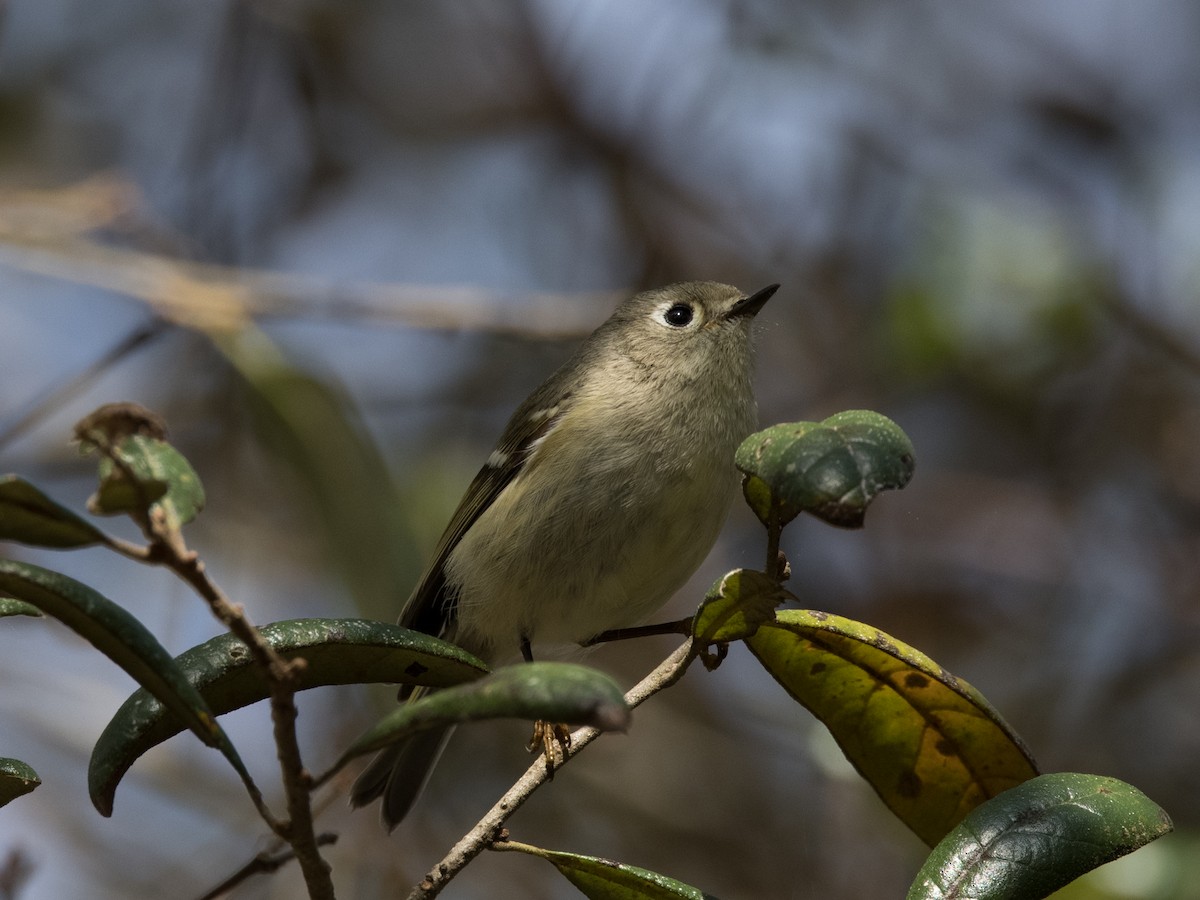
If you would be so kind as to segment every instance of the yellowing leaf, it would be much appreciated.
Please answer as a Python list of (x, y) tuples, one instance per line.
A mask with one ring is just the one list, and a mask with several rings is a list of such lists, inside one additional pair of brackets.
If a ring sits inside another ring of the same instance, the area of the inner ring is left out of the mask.
[(710, 588), (693, 621), (693, 634), (702, 646), (745, 639), (764, 623), (774, 621), (774, 610), (789, 596), (775, 580), (760, 572), (744, 569), (738, 569), (724, 575)]
[(914, 832), (932, 847), (980, 803), (1037, 775), (1036, 766), (1020, 739), (980, 693), (916, 650), (871, 627), (839, 616), (808, 610), (785, 610), (746, 641), (755, 656), (787, 691), (827, 726), (844, 753), (890, 809)]
[(42, 614), (36, 606), (17, 599), (5, 596), (0, 596), (0, 618), (14, 616), (42, 617)]

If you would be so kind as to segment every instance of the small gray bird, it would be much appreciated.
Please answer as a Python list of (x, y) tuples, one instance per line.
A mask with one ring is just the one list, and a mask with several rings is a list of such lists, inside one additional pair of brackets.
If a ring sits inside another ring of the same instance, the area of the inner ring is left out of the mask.
[[(622, 303), (573, 355), (516, 410), (488, 460), (473, 480), (399, 618), (400, 625), (450, 640), (490, 663), (521, 652), (529, 660), (533, 643), (582, 643), (604, 631), (639, 624), (659, 609), (691, 576), (710, 551), (738, 488), (734, 451), (755, 426), (750, 330), (752, 319), (779, 287), (773, 284), (749, 296), (729, 285), (690, 281), (641, 293)], [(403, 819), (420, 793), (451, 731), (429, 731), (381, 752), (355, 782), (350, 799), (355, 808), (382, 796), (381, 818), (390, 831)]]

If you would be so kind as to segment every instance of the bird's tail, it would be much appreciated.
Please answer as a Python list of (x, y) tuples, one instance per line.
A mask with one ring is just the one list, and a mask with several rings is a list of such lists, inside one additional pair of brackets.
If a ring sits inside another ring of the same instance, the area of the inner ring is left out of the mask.
[(350, 800), (352, 806), (356, 809), (382, 797), (381, 820), (389, 832), (403, 820), (422, 792), (454, 728), (444, 727), (421, 732), (408, 739), (379, 752), (364, 771), (359, 775), (351, 789)]

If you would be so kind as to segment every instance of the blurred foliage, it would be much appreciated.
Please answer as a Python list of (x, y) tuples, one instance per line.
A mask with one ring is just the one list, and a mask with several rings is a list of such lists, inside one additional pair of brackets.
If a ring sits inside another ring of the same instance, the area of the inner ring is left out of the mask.
[(1100, 868), (1058, 891), (1054, 896), (1058, 900), (1194, 900), (1200, 896), (1200, 860), (1197, 836), (1194, 831), (1174, 835), (1170, 841), (1155, 843), (1130, 856), (1121, 859)]
[(928, 231), (911, 264), (914, 271), (910, 287), (899, 287), (889, 299), (887, 324), (898, 371), (927, 378), (951, 374), (971, 379), (976, 389), (1012, 399), (1033, 394), (1050, 378), (1075, 368), (1095, 354), (1102, 327), (1104, 277), (1088, 274), (1091, 268), (1056, 220), (1028, 207), (1008, 209), (980, 202), (931, 211), (926, 220)]

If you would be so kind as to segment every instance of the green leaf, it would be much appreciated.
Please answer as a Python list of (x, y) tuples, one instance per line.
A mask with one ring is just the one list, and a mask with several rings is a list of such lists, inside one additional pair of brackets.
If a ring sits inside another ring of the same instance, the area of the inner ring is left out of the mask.
[(0, 596), (0, 617), (19, 616), (41, 617), (43, 615), (36, 606), (14, 598), (8, 597)]
[(844, 527), (861, 527), (867, 506), (882, 490), (903, 488), (912, 477), (915, 461), (913, 446), (903, 431), (887, 417), (867, 410), (851, 410), (832, 416), (819, 423), (803, 422), (776, 425), (747, 437), (736, 453), (736, 466), (744, 473), (743, 492), (750, 507), (765, 525), (785, 525), (802, 512), (808, 512), (832, 524)]
[(41, 780), (35, 771), (25, 763), (19, 760), (11, 758), (0, 758), (0, 808), (13, 800), (31, 792), (41, 784)]
[(144, 688), (155, 696), (207, 745), (218, 747), (240, 773), (244, 770), (238, 756), (200, 694), (187, 680), (170, 655), (144, 626), (123, 608), (87, 586), (64, 575), (21, 562), (0, 559), (0, 592), (30, 604), (66, 625), (111, 659)]
[(600, 858), (544, 849), (515, 842), (507, 842), (496, 846), (500, 848), (514, 850), (545, 859), (551, 863), (578, 889), (591, 900), (717, 900), (696, 888), (663, 875), (644, 869)]
[(806, 610), (783, 610), (772, 624), (762, 626), (746, 643), (765, 668), (796, 699), (826, 725), (849, 760), (901, 820), (932, 847), (979, 804), (1037, 775), (1036, 765), (1021, 740), (978, 691), (919, 652), (870, 626), (830, 614)]
[(16, 541), (35, 546), (58, 548), (80, 547), (106, 542), (105, 535), (88, 522), (52, 500), (31, 484), (15, 475), (0, 476), (0, 539)]
[(354, 742), (337, 763), (337, 767), (360, 755), (378, 750), (422, 730), (464, 722), (498, 718), (517, 718), (575, 725), (590, 725), (603, 730), (626, 730), (630, 719), (630, 712), (619, 686), (606, 674), (582, 665), (557, 662), (536, 662), (504, 667), (472, 683), (445, 689), (404, 704), (381, 719)]
[(1093, 775), (1059, 773), (1041, 776), (1003, 793), (972, 811), (931, 853), (906, 896), (913, 900), (1040, 900), (1089, 870), (1131, 852), (1172, 830), (1173, 826), (1165, 811), (1135, 788), (1116, 779)]
[(163, 440), (143, 434), (133, 434), (124, 437), (110, 448), (115, 459), (105, 456), (99, 463), (100, 486), (88, 504), (94, 513), (108, 515), (125, 513), (144, 514), (155, 504), (163, 509), (169, 526), (177, 529), (193, 519), (204, 508), (205, 496), (199, 478), (185, 457)]
[(744, 569), (738, 569), (724, 575), (711, 587), (692, 622), (693, 635), (701, 646), (742, 640), (750, 636), (763, 624), (774, 620), (774, 611), (789, 595), (775, 580), (760, 572)]
[(132, 513), (145, 514), (153, 504), (166, 495), (171, 485), (165, 477), (157, 477), (150, 461), (151, 456), (141, 451), (155, 439), (134, 435), (124, 439), (112, 449), (123, 465), (119, 465), (107, 456), (99, 461), (99, 485), (96, 493), (89, 499), (88, 506), (93, 513), (101, 515), (115, 515)]
[[(382, 682), (445, 687), (471, 680), (488, 671), (486, 665), (456, 646), (397, 625), (359, 619), (298, 619), (274, 623), (259, 628), (263, 639), (285, 659), (303, 657), (306, 664), (298, 679), (298, 691), (325, 685)], [(124, 702), (97, 741), (88, 767), (89, 792), (96, 808), (110, 814), (117, 785), (139, 756), (183, 730), (182, 723), (153, 695), (141, 688)], [(232, 634), (222, 634), (177, 656), (174, 663), (216, 716), (268, 698), (268, 685), (246, 646)]]

